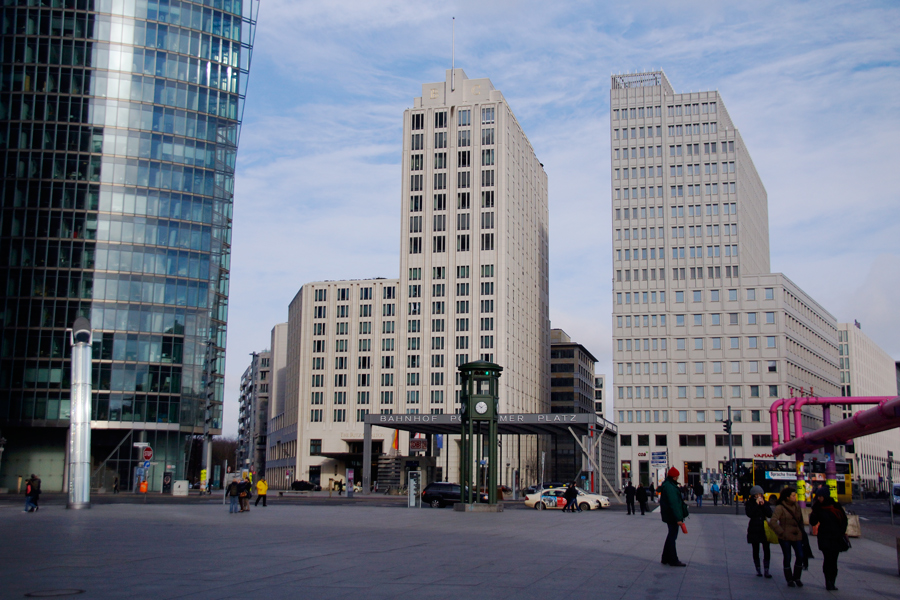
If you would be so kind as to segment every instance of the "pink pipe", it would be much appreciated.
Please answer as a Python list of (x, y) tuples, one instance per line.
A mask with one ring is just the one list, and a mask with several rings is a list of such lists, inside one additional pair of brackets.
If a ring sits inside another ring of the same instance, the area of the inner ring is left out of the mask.
[(773, 454), (795, 454), (799, 452), (810, 452), (828, 443), (840, 444), (855, 438), (900, 427), (900, 396), (876, 397), (858, 398), (850, 397), (810, 399), (806, 404), (832, 405), (841, 404), (879, 404), (876, 407), (857, 413), (852, 417), (808, 433), (783, 444), (773, 444)]
[(771, 435), (774, 448), (779, 445), (780, 441), (778, 430), (778, 410), (784, 402), (784, 399), (777, 399), (770, 408), (770, 419)]
[(798, 400), (795, 398), (790, 398), (785, 400), (784, 404), (782, 406), (782, 411), (784, 438), (785, 443), (787, 443), (791, 440), (790, 423), (790, 414), (791, 406)]
[(824, 405), (826, 406), (852, 404), (879, 404), (894, 397), (863, 397), (853, 398), (853, 402), (847, 402), (848, 397), (841, 397), (833, 398), (802, 398), (797, 401), (792, 408), (794, 414), (795, 438), (803, 437), (800, 412), (803, 406), (808, 404), (815, 405)]

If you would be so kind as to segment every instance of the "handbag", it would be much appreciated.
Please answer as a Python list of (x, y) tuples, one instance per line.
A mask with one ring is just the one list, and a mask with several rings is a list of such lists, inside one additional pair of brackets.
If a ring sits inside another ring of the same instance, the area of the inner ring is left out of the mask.
[(763, 522), (766, 539), (770, 544), (778, 544), (779, 540), (777, 535), (771, 527), (768, 522), (764, 520)]
[(839, 552), (845, 552), (852, 548), (849, 537), (845, 534), (840, 538), (839, 547)]
[(239, 497), (242, 498), (246, 498), (248, 494), (245, 492), (240, 492)]

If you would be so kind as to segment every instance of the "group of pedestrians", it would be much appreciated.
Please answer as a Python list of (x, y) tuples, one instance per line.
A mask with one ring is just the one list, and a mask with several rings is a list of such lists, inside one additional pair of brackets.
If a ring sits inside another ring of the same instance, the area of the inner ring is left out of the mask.
[[(808, 568), (808, 559), (813, 558), (795, 488), (787, 487), (782, 490), (774, 510), (765, 497), (761, 486), (752, 486), (745, 504), (745, 512), (749, 520), (747, 528), (747, 542), (752, 545), (752, 554), (757, 576), (770, 579), (771, 543), (778, 543), (783, 553), (783, 571), (788, 587), (803, 587), (802, 572)], [(846, 534), (848, 519), (843, 507), (832, 498), (827, 488), (823, 486), (816, 489), (809, 519), (811, 530), (823, 555), (823, 572), (827, 591), (837, 591), (838, 555), (851, 547)], [(668, 529), (661, 560), (662, 564), (678, 567), (687, 566), (678, 558), (676, 544), (679, 531), (688, 533), (684, 522), (689, 514), (683, 487), (678, 484), (680, 472), (673, 466), (668, 472), (666, 480), (658, 487), (661, 517)], [(638, 491), (630, 485), (626, 489), (626, 501), (629, 506), (629, 514), (633, 513), (633, 500)], [(763, 552), (761, 564), (760, 548)]]
[(636, 489), (630, 481), (624, 490), (626, 500), (627, 514), (631, 515), (636, 514), (635, 505), (636, 500), (642, 515), (649, 511), (647, 504), (649, 496), (648, 489), (643, 487), (643, 485), (640, 481)]
[[(775, 534), (783, 553), (783, 570), (788, 587), (803, 587), (802, 571), (808, 568), (808, 559), (813, 558), (798, 501), (796, 488), (786, 487), (780, 494), (777, 507), (772, 511), (768, 524)], [(846, 534), (848, 523), (848, 518), (842, 506), (832, 498), (827, 488), (823, 486), (816, 489), (809, 520), (810, 526), (817, 538), (818, 549), (823, 553), (823, 572), (827, 590), (836, 591), (837, 563), (839, 553), (850, 549), (850, 544)], [(762, 508), (762, 490), (758, 485), (750, 490), (756, 493), (757, 504)], [(766, 574), (768, 574), (768, 543), (763, 543)], [(759, 571), (756, 547), (754, 543), (754, 559)], [(750, 530), (748, 526), (748, 542), (752, 543), (750, 537)], [(794, 559), (792, 567), (790, 560), (793, 553)], [(754, 517), (750, 517), (753, 526)]]
[[(253, 485), (247, 476), (244, 476), (239, 479), (234, 477), (226, 489), (226, 495), (230, 501), (229, 513), (238, 513), (249, 512), (250, 501), (252, 498)], [(257, 498), (254, 506), (258, 506), (261, 499), (263, 503), (263, 507), (267, 507), (267, 493), (268, 485), (264, 476), (256, 484)]]

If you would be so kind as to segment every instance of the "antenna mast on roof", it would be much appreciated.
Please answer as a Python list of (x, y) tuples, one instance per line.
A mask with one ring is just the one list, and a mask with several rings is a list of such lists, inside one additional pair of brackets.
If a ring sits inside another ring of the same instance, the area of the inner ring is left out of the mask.
[(451, 57), (451, 91), (455, 91), (455, 17), (452, 17), (452, 34)]

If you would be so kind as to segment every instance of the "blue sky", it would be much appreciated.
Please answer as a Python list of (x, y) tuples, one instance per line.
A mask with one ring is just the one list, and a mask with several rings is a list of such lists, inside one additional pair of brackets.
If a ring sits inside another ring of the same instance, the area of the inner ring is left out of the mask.
[(238, 380), (249, 362), (249, 353), (267, 348), (272, 325), (287, 320), (287, 305), (305, 281), (399, 276), (401, 114), (421, 92), (421, 83), (441, 81), (450, 64), (451, 18), (456, 16), (456, 64), (471, 77), (487, 77), (502, 91), (548, 172), (550, 205), (551, 322), (588, 347), (600, 359), (600, 369), (611, 374), (611, 257), (609, 199), (609, 75), (662, 68), (677, 92), (718, 89), (747, 146), (768, 193), (772, 271), (783, 272), (842, 322), (860, 320), (864, 332), (900, 360), (900, 195), (900, 118), (896, 100), (900, 95), (900, 5), (890, 2), (617, 2), (458, 2), (262, 0), (239, 154), (235, 200), (226, 397), (226, 433), (235, 432)]

